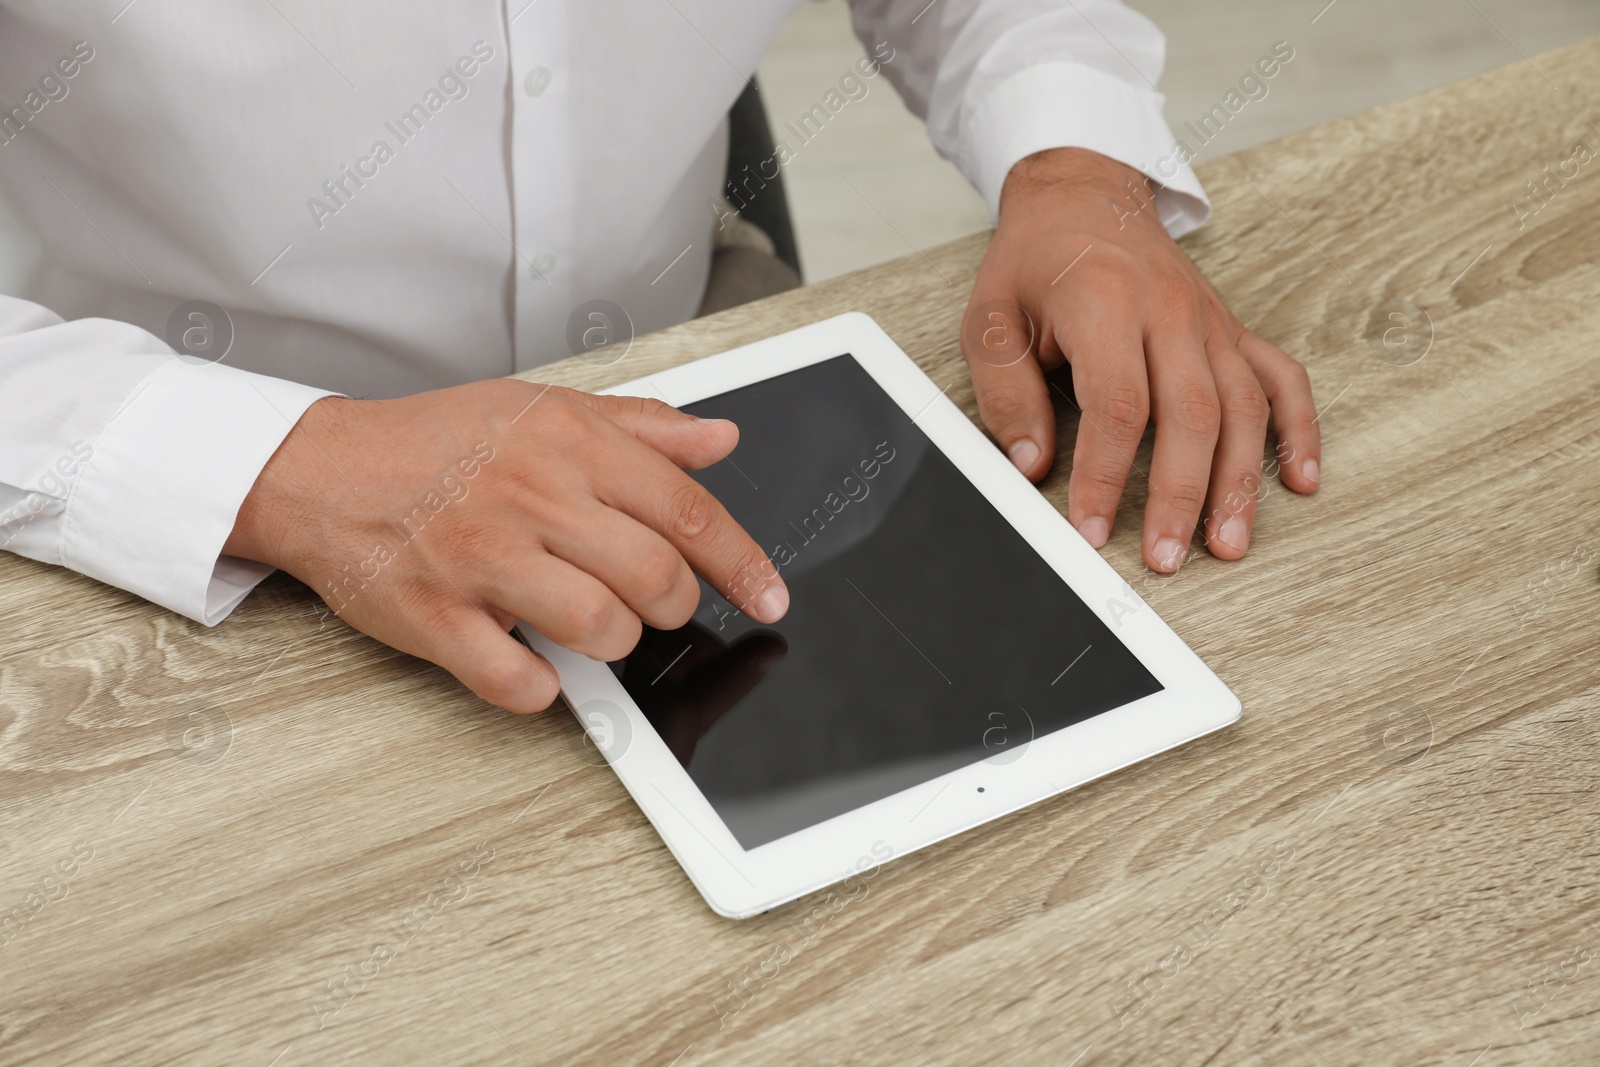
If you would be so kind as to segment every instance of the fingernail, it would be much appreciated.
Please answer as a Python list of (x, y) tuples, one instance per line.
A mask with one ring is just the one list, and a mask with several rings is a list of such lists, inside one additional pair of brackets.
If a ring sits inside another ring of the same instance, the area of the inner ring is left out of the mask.
[(720, 418), (707, 419), (691, 415), (691, 419), (695, 422), (707, 425), (724, 424), (731, 420)]
[(1007, 454), (1011, 461), (1019, 470), (1026, 474), (1037, 461), (1040, 455), (1040, 449), (1034, 442), (1026, 438), (1022, 438), (1015, 442), (1010, 447)]
[(1242, 515), (1234, 515), (1223, 523), (1217, 534), (1218, 539), (1234, 550), (1242, 552), (1248, 547), (1249, 539), (1249, 528)]
[(1186, 550), (1185, 544), (1175, 539), (1164, 539), (1157, 542), (1152, 552), (1152, 556), (1159, 570), (1168, 573), (1176, 573), (1182, 563)]
[(790, 597), (785, 586), (780, 584), (769, 586), (759, 597), (756, 606), (758, 618), (765, 622), (776, 622), (785, 614), (790, 603)]
[(1106, 519), (1096, 516), (1085, 520), (1079, 527), (1080, 535), (1093, 547), (1098, 549), (1104, 546), (1109, 539), (1110, 525)]
[(1320, 467), (1317, 459), (1307, 459), (1302, 466), (1303, 475), (1308, 481), (1314, 485), (1319, 484), (1320, 476)]

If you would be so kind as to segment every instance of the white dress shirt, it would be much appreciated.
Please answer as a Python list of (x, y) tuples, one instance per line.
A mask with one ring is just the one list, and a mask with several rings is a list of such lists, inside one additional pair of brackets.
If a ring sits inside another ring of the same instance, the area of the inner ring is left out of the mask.
[[(39, 238), (32, 281), (0, 299), (0, 547), (107, 581), (208, 625), (220, 621), (271, 569), (220, 554), (254, 479), (310, 402), (330, 393), (387, 398), (510, 373), (574, 354), (568, 322), (590, 300), (611, 301), (641, 333), (691, 318), (706, 283), (727, 155), (727, 112), (796, 0), (292, 0), (207, 3), (196, 0), (0, 0), (0, 195)], [(1156, 166), (1176, 144), (1161, 115), (1162, 36), (1149, 21), (1114, 0), (853, 0), (853, 24), (873, 60), (843, 71), (817, 70), (816, 107), (806, 116), (772, 115), (774, 135), (795, 158), (808, 131), (848, 118), (859, 87), (884, 74), (995, 211), (1004, 176), (1021, 157), (1052, 146), (1086, 146), (1139, 168), (1162, 183), (1158, 209), (1175, 236), (1202, 223), (1209, 208), (1188, 166)]]

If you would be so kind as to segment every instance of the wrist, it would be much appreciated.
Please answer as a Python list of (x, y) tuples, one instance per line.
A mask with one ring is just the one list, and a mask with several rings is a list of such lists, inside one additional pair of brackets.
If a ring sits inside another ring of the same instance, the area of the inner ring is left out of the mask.
[(310, 438), (336, 414), (336, 406), (348, 402), (347, 398), (329, 395), (310, 404), (259, 473), (236, 516), (234, 526), (223, 548), (223, 554), (286, 569), (290, 554), (287, 544), (293, 531), (304, 526), (308, 513), (306, 502), (313, 504), (321, 490), (318, 463), (326, 467), (327, 460), (319, 456)]
[(1132, 196), (1142, 200), (1149, 200), (1154, 194), (1155, 183), (1137, 169), (1089, 149), (1067, 147), (1043, 150), (1024, 157), (1011, 168), (1002, 187), (999, 215), (1004, 218), (1008, 208), (1017, 208), (1044, 196), (1058, 196), (1062, 193), (1073, 191), (1122, 199)]

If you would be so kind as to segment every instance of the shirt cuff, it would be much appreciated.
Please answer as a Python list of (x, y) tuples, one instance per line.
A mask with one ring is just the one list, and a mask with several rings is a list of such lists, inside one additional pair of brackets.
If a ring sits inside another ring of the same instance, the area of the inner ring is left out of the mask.
[(62, 541), (62, 564), (84, 574), (122, 588), (211, 627), (225, 618), (274, 567), (221, 555), (241, 505), (264, 466), (311, 403), (334, 393), (217, 364), (194, 364), (174, 356), (149, 375), (100, 434), (68, 498)]
[(983, 196), (993, 218), (998, 218), (1000, 195), (1005, 178), (1016, 163), (1030, 154), (1052, 148), (1077, 147), (1095, 151), (1141, 171), (1158, 184), (1157, 207), (1162, 223), (1175, 239), (1201, 226), (1210, 215), (1210, 203), (1188, 163), (1193, 154), (1176, 139), (1160, 114), (1164, 99), (1158, 91), (1139, 89), (1097, 69), (1070, 63), (1042, 63), (1026, 68), (1002, 81), (974, 105), (965, 123), (970, 156), (961, 166)]

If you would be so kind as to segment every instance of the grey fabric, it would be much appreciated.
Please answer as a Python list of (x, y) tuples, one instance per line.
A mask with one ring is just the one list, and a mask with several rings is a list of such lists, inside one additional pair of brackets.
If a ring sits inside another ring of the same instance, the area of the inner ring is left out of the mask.
[[(728, 188), (742, 190), (741, 183), (751, 174), (763, 174), (772, 171), (775, 147), (757, 82), (752, 77), (730, 111), (729, 156), (726, 177)], [(777, 257), (791, 269), (798, 279), (803, 276), (780, 168), (775, 178), (764, 181), (764, 186), (753, 196), (747, 197), (741, 192), (732, 200), (745, 205), (740, 216), (757, 226), (771, 238)]]
[(791, 266), (776, 256), (752, 247), (734, 246), (718, 249), (714, 254), (707, 289), (697, 314), (702, 316), (801, 286), (801, 279)]

